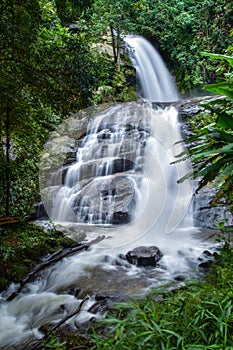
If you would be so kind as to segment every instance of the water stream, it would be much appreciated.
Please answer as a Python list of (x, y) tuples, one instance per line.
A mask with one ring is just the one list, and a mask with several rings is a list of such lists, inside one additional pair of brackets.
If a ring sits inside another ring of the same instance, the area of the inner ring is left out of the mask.
[(130, 35), (124, 39), (127, 44), (129, 48), (129, 54), (132, 61), (136, 70), (137, 76), (140, 84), (142, 97), (148, 101), (157, 102), (168, 102), (170, 103), (179, 100), (179, 95), (176, 88), (172, 77), (170, 73), (166, 67), (161, 57), (150, 42), (149, 42), (142, 37), (135, 35)]
[[(184, 150), (184, 145), (176, 142), (181, 140), (177, 111), (173, 106), (152, 108), (151, 102), (173, 102), (179, 98), (169, 73), (154, 48), (143, 38), (133, 36), (125, 39), (131, 50), (132, 58), (138, 73), (143, 92), (143, 98), (150, 102), (117, 104), (99, 113), (89, 121), (84, 135), (74, 142), (75, 158), (69, 165), (59, 165), (55, 171), (45, 171), (46, 182), (43, 186), (43, 197), (49, 217), (56, 223), (72, 229), (75, 233), (85, 232), (87, 241), (104, 234), (106, 238), (90, 249), (76, 254), (43, 271), (36, 280), (26, 285), (15, 299), (6, 303), (7, 298), (17, 286), (12, 285), (9, 290), (1, 294), (0, 319), (0, 349), (25, 349), (28, 340), (43, 337), (43, 327), (54, 324), (78, 307), (84, 295), (91, 294), (90, 298), (84, 305), (80, 314), (69, 319), (66, 323), (74, 327), (93, 316), (90, 309), (95, 302), (96, 295), (125, 298), (129, 295), (138, 295), (166, 282), (182, 280), (196, 275), (197, 271), (198, 258), (207, 246), (198, 239), (198, 229), (194, 226), (192, 208), (193, 184), (191, 180), (178, 185), (176, 181), (190, 170), (189, 160), (171, 165), (175, 155)], [(156, 267), (140, 267), (130, 264), (124, 257), (127, 251), (139, 246), (158, 246), (164, 255)], [(64, 141), (68, 134), (62, 134)], [(94, 317), (102, 317), (97, 313)]]

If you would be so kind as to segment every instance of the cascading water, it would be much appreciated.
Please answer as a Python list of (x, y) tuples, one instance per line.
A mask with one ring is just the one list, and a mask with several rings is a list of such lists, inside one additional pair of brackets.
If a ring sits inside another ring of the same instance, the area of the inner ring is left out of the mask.
[(130, 56), (136, 70), (138, 79), (142, 90), (142, 96), (145, 100), (153, 102), (169, 102), (169, 103), (180, 100), (174, 83), (170, 74), (168, 70), (164, 64), (162, 59), (158, 52), (154, 48), (149, 42), (142, 37), (134, 35), (129, 35), (124, 40), (129, 47)]
[(62, 171), (66, 171), (64, 184), (58, 182), (57, 172), (52, 177), (52, 187), (62, 185), (53, 195), (53, 206), (48, 208), (48, 212), (54, 221), (65, 222), (69, 220), (74, 222), (94, 224), (113, 224), (118, 222), (125, 223), (131, 220), (132, 213), (137, 199), (138, 186), (142, 177), (140, 163), (143, 153), (143, 144), (148, 136), (148, 131), (146, 131), (146, 120), (138, 115), (134, 105), (130, 104), (127, 106), (118, 105), (99, 114), (97, 118), (89, 122), (85, 136), (80, 140), (74, 163)]
[[(188, 161), (171, 165), (175, 155), (183, 150), (183, 144), (175, 144), (181, 140), (177, 112), (174, 107), (170, 107), (153, 109), (150, 103), (139, 104), (133, 103), (117, 104), (99, 113), (89, 120), (85, 133), (76, 140), (74, 134), (79, 121), (72, 119), (70, 134), (67, 127), (62, 126), (47, 146), (43, 159), (49, 161), (49, 167), (42, 163), (41, 179), (43, 200), (50, 218), (64, 226), (72, 227), (77, 232), (84, 230), (88, 239), (96, 238), (100, 233), (107, 237), (91, 249), (74, 255), (47, 269), (33, 282), (26, 285), (12, 302), (5, 302), (16, 286), (12, 286), (1, 296), (0, 319), (0, 349), (26, 349), (26, 343), (31, 339), (43, 337), (42, 326), (52, 325), (68, 314), (80, 304), (81, 300), (74, 295), (74, 290), (82, 289), (82, 295), (89, 291), (110, 296), (136, 295), (162, 283), (194, 273), (196, 260), (205, 247), (192, 236), (197, 230), (193, 225), (190, 203), (192, 196), (192, 180), (179, 185), (176, 181), (190, 170)], [(142, 85), (143, 97), (151, 101), (170, 102), (178, 99), (176, 89), (161, 60), (157, 60), (157, 54), (142, 37), (129, 37), (124, 40), (132, 47), (137, 63), (137, 71)], [(164, 254), (158, 266), (151, 268), (141, 268), (130, 264), (122, 257), (127, 251), (142, 245), (146, 246), (157, 245)], [(93, 316), (89, 310), (94, 301), (90, 299), (83, 308), (82, 313), (69, 319), (66, 323), (73, 327)], [(70, 163), (61, 158), (62, 146), (65, 154), (71, 150), (74, 155)], [(54, 144), (60, 145), (60, 151), (54, 150)], [(167, 72), (160, 76), (157, 72)], [(150, 76), (153, 80), (148, 82)]]

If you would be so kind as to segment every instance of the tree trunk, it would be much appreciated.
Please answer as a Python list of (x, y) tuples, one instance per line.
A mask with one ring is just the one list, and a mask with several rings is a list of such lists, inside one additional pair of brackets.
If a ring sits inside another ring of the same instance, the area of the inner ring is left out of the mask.
[(116, 29), (116, 33), (114, 33), (114, 28), (111, 26), (110, 26), (112, 42), (113, 51), (115, 66), (116, 66), (116, 70), (119, 70), (120, 68), (120, 32), (119, 28)]
[(5, 211), (5, 215), (8, 217), (10, 213), (10, 129), (10, 105), (9, 100), (7, 105), (6, 112), (6, 126), (5, 124), (6, 130), (6, 174), (5, 172), (6, 178), (6, 192)]
[(113, 52), (114, 57), (114, 61), (117, 67), (118, 56), (117, 58), (118, 55), (117, 52), (117, 46), (115, 40), (114, 29), (111, 25), (110, 27), (111, 33), (112, 42)]
[(120, 36), (120, 31), (118, 27), (117, 32), (117, 39), (116, 37), (117, 43), (117, 69), (120, 70), (120, 41), (121, 43)]

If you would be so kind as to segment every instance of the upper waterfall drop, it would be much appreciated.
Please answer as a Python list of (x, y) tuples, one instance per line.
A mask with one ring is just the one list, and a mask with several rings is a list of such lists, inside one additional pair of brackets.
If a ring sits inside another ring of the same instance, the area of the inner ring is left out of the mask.
[(136, 71), (137, 76), (142, 90), (142, 97), (146, 100), (153, 102), (174, 102), (179, 100), (179, 95), (171, 75), (165, 65), (161, 57), (151, 43), (144, 38), (140, 36), (136, 35), (129, 35), (124, 38), (124, 40), (127, 45), (129, 49), (129, 54)]

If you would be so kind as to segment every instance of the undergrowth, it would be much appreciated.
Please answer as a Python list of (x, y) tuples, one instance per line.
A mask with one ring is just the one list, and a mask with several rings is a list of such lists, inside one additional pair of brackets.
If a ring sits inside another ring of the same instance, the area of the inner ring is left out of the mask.
[(20, 223), (11, 224), (0, 227), (0, 258), (1, 262), (0, 269), (0, 290), (2, 290), (9, 286), (10, 282), (19, 282), (34, 266), (40, 262), (43, 257), (50, 253), (52, 253), (63, 247), (75, 245), (75, 242), (67, 238), (60, 232), (58, 232), (53, 229), (44, 230), (43, 228), (32, 224), (20, 222)]

